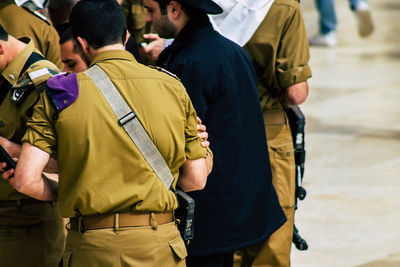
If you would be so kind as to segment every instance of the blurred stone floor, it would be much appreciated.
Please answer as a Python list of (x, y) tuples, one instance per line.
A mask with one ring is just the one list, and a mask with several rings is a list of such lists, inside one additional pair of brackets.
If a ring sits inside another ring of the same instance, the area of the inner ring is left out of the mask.
[[(306, 116), (306, 146), (307, 154), (305, 175), (303, 184), (308, 192), (306, 199), (300, 203), (295, 219), (301, 235), (307, 240), (309, 247), (307, 251), (299, 252), (293, 246), (292, 255), (292, 267), (352, 266), (375, 267), (400, 266), (400, 0), (369, 0), (375, 25), (375, 32), (370, 36), (363, 39), (358, 36), (356, 19), (348, 6), (348, 0), (336, 0), (336, 10), (339, 22), (337, 32), (339, 44), (335, 47), (311, 47), (311, 59), (310, 64), (314, 76), (309, 80), (310, 90), (308, 99), (301, 107)], [(302, 0), (301, 4), (308, 35), (313, 36), (318, 31), (318, 15), (313, 0)]]

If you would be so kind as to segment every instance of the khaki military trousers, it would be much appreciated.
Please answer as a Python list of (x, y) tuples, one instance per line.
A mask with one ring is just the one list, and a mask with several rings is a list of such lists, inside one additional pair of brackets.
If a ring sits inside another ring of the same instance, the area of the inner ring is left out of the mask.
[(264, 111), (264, 117), (266, 122), (265, 127), (267, 138), (272, 175), (272, 181), (275, 188), (282, 208), (287, 218), (286, 222), (265, 241), (249, 247), (235, 253), (234, 266), (258, 266), (256, 267), (267, 266), (276, 267), (280, 266), (285, 267), (290, 266), (290, 255), (293, 232), (294, 218), (295, 190), (295, 172), (294, 151), (291, 133), (286, 114), (282, 113), (283, 123), (274, 123), (270, 121)]
[(63, 220), (60, 214), (57, 204), (52, 202), (45, 202), (37, 204), (22, 205), (13, 207), (0, 207), (0, 266), (15, 267), (29, 266), (30, 267), (53, 267), (58, 266), (63, 253), (65, 240)]
[(64, 267), (128, 267), (133, 267), (186, 266), (185, 259), (187, 255), (186, 248), (174, 221), (165, 224), (150, 226), (127, 227), (121, 228), (117, 231), (112, 228), (92, 230), (89, 230), (82, 233), (70, 230), (68, 233), (65, 251), (63, 258)]

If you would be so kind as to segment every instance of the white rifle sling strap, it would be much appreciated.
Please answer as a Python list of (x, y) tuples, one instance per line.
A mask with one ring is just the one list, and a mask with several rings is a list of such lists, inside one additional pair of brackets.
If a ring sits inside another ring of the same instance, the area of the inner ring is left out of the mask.
[(118, 123), (123, 127), (135, 144), (153, 170), (168, 190), (171, 188), (174, 178), (164, 159), (136, 116), (135, 112), (129, 107), (115, 86), (103, 70), (98, 65), (94, 65), (85, 72), (95, 83), (113, 110), (118, 119)]

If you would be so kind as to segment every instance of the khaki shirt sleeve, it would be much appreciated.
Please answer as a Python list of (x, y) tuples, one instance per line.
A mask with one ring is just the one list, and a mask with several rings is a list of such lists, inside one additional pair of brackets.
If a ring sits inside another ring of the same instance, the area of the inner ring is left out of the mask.
[(186, 114), (185, 133), (185, 149), (186, 159), (193, 160), (206, 157), (207, 153), (206, 149), (201, 146), (202, 139), (197, 136), (197, 117), (196, 112), (188, 95), (185, 93)]
[(49, 100), (46, 93), (43, 93), (41, 96), (39, 101), (34, 108), (34, 111), (31, 119), (27, 123), (27, 130), (23, 138), (22, 137), (22, 142), (27, 142), (50, 154), (50, 155), (54, 155), (56, 150), (56, 134), (54, 126), (54, 122), (53, 118), (55, 113), (55, 110)]
[(292, 17), (286, 21), (285, 25), (280, 43), (281, 47), (278, 51), (276, 60), (278, 80), (281, 88), (287, 88), (292, 85), (305, 81), (311, 77), (311, 70), (308, 65), (309, 57), (309, 49), (308, 40), (302, 15), (298, 4), (296, 3)]

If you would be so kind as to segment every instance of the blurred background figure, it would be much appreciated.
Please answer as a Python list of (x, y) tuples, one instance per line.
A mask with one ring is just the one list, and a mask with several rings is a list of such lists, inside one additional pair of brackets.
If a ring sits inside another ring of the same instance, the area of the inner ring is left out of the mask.
[(147, 65), (154, 65), (159, 55), (166, 46), (172, 43), (172, 39), (166, 42), (165, 39), (159, 37), (157, 33), (152, 33), (151, 24), (147, 23), (145, 18), (146, 12), (143, 4), (143, 0), (117, 0), (120, 4), (127, 22), (128, 31), (130, 36), (126, 44), (126, 50), (132, 53), (138, 62)]
[(146, 31), (146, 24), (145, 17), (146, 13), (145, 9), (143, 5), (143, 0), (119, 0), (122, 9), (127, 22), (128, 31), (133, 38), (134, 38), (137, 43), (141, 43), (145, 40), (143, 36)]
[(60, 37), (67, 28), (69, 28), (69, 16), (72, 8), (77, 1), (78, 0), (50, 0), (48, 6), (48, 13), (50, 18)]
[(141, 43), (145, 41), (144, 35), (146, 31), (149, 31), (150, 26), (146, 27), (145, 14), (145, 9), (143, 5), (143, 0), (116, 0), (120, 5), (126, 20), (128, 30), (129, 34), (129, 37), (125, 45), (125, 49), (131, 53), (139, 63), (143, 63), (142, 58), (139, 52), (142, 48)]
[[(310, 45), (329, 46), (335, 46), (337, 43), (336, 29), (337, 23), (337, 19), (335, 11), (334, 0), (316, 0), (316, 4), (319, 15), (319, 33), (309, 39)], [(349, 0), (350, 8), (355, 14), (357, 19), (358, 25), (358, 32), (361, 37), (367, 37), (373, 32), (374, 28), (373, 22), (371, 16), (370, 9), (368, 3), (364, 0)]]
[(36, 48), (44, 55), (46, 59), (54, 63), (58, 68), (62, 69), (62, 65), (60, 56), (59, 41), (59, 37), (56, 31), (48, 19), (44, 16), (27, 8), (20, 7), (12, 0), (0, 0), (0, 23), (9, 34), (16, 37), (29, 36), (33, 39)]

